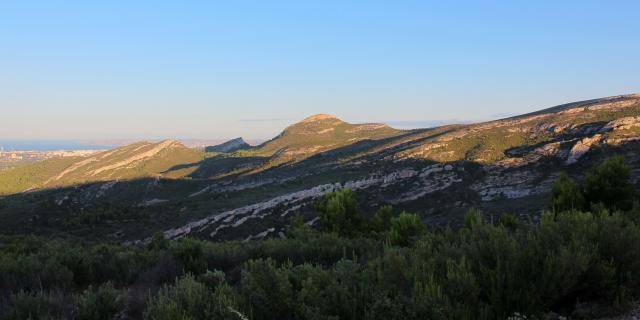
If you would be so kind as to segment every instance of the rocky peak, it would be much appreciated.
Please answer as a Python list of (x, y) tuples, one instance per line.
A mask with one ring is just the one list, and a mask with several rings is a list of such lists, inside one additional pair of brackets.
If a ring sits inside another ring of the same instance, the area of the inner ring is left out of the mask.
[(217, 145), (213, 146), (209, 146), (205, 148), (205, 152), (219, 152), (226, 153), (235, 151), (248, 148), (251, 146), (244, 141), (242, 137), (239, 137)]

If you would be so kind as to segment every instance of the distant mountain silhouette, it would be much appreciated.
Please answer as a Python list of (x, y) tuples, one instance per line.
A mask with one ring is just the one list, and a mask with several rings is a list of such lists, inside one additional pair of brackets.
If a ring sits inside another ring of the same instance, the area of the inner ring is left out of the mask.
[(250, 148), (251, 146), (242, 139), (244, 138), (239, 137), (217, 145), (213, 146), (207, 146), (205, 149), (206, 152), (214, 152), (227, 153), (239, 150)]

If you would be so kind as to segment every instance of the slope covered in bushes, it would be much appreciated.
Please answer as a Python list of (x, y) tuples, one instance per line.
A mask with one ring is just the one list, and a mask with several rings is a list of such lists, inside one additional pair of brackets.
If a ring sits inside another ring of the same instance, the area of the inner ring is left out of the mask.
[(461, 229), (429, 229), (410, 213), (395, 215), (389, 206), (381, 208), (371, 220), (364, 218), (352, 199), (358, 195), (348, 191), (329, 194), (316, 205), (322, 225), (315, 230), (298, 219), (293, 220), (286, 239), (272, 239), (256, 242), (217, 242), (188, 239), (168, 241), (160, 237), (143, 246), (100, 243), (90, 244), (32, 237), (5, 237), (0, 240), (0, 319), (45, 318), (111, 319), (115, 316), (137, 319), (503, 319), (518, 315), (537, 319), (552, 312), (578, 318), (593, 318), (625, 310), (640, 294), (640, 211), (637, 204), (623, 208), (618, 203), (634, 202), (635, 190), (625, 190), (626, 198), (613, 201), (601, 197), (596, 204), (590, 190), (595, 186), (601, 187), (598, 197), (608, 194), (606, 188), (620, 188), (604, 181), (624, 181), (624, 163), (618, 158), (597, 166), (583, 186), (561, 177), (554, 189), (551, 212), (545, 213), (539, 225), (526, 225), (507, 214), (493, 224), (484, 220), (481, 212), (470, 210)]

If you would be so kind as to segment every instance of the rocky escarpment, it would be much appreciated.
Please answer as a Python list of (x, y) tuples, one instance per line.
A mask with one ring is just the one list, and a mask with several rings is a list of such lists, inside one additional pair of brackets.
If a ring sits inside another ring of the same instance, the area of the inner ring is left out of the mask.
[(208, 232), (209, 236), (215, 238), (221, 229), (236, 228), (254, 219), (261, 219), (270, 214), (276, 214), (273, 209), (289, 208), (278, 214), (283, 217), (301, 206), (309, 203), (327, 193), (341, 189), (362, 190), (372, 188), (383, 189), (392, 188), (397, 185), (412, 180), (412, 187), (410, 191), (400, 193), (388, 200), (388, 202), (397, 204), (408, 201), (414, 200), (427, 194), (448, 188), (453, 184), (461, 181), (454, 166), (450, 164), (436, 164), (419, 170), (409, 167), (400, 169), (385, 173), (381, 172), (375, 173), (361, 179), (338, 183), (323, 184), (307, 189), (286, 194), (273, 198), (267, 201), (249, 205), (224, 212), (216, 213), (202, 219), (188, 223), (181, 227), (170, 229), (164, 232), (165, 237), (170, 239), (182, 237), (195, 232), (199, 233)]
[(438, 161), (458, 161), (463, 160), (489, 164), (509, 158), (509, 150), (516, 148), (526, 149), (528, 147), (555, 142), (576, 141), (583, 139), (573, 152), (573, 157), (568, 161), (572, 163), (594, 144), (598, 143), (596, 134), (601, 134), (606, 144), (616, 140), (624, 132), (630, 133), (630, 137), (623, 137), (624, 139), (637, 136), (637, 116), (640, 112), (640, 95), (625, 95), (570, 104), (548, 109), (543, 112), (483, 123), (464, 126), (425, 141), (420, 145), (399, 153), (396, 158), (428, 159)]

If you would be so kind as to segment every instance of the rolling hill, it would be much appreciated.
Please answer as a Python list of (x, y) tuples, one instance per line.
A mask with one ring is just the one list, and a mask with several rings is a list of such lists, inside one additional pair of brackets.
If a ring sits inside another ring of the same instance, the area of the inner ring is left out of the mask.
[[(129, 180), (147, 177), (178, 178), (191, 177), (198, 178), (193, 173), (200, 169), (205, 170), (208, 164), (214, 172), (231, 173), (234, 165), (255, 170), (264, 170), (278, 163), (301, 160), (320, 152), (355, 143), (367, 139), (378, 139), (399, 134), (402, 131), (380, 124), (350, 124), (328, 115), (315, 115), (288, 127), (277, 137), (256, 147), (252, 147), (241, 138), (234, 139), (218, 145), (205, 148), (206, 152), (215, 154), (206, 164), (203, 160), (205, 155), (174, 140), (166, 140), (155, 143), (145, 142), (138, 142), (86, 157), (72, 157), (64, 159), (52, 159), (25, 166), (0, 171), (0, 195), (49, 188), (54, 188), (86, 183), (115, 180)], [(244, 162), (248, 158), (260, 158), (264, 160), (248, 166)], [(207, 177), (216, 176), (210, 173)]]
[(200, 161), (203, 157), (201, 153), (189, 148), (174, 140), (167, 140), (156, 143), (141, 142), (99, 153), (86, 157), (75, 157), (56, 159), (50, 159), (26, 166), (8, 169), (0, 172), (0, 194), (12, 193), (47, 188), (53, 188), (98, 181), (127, 180), (138, 178), (162, 176), (168, 178), (184, 176), (188, 171), (173, 171), (169, 174), (164, 173), (177, 165)]
[(284, 129), (282, 133), (276, 137), (247, 152), (248, 155), (263, 156), (275, 156), (288, 159), (299, 160), (321, 152), (352, 144), (367, 139), (379, 139), (389, 137), (400, 134), (403, 131), (395, 129), (383, 124), (351, 124), (343, 121), (331, 115), (323, 114), (318, 114), (305, 119)]

